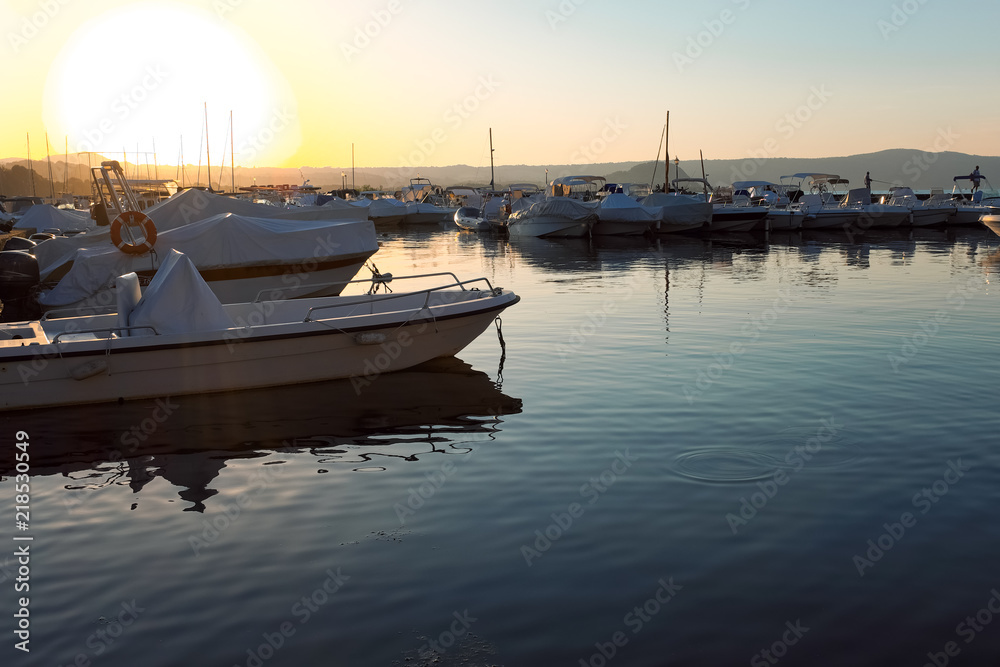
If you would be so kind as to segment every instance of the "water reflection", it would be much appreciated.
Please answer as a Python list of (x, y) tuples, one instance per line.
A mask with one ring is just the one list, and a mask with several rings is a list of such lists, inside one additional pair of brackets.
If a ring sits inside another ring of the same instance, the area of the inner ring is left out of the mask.
[[(157, 476), (181, 489), (177, 494), (191, 505), (186, 510), (204, 511), (204, 501), (217, 493), (209, 486), (222, 472), (228, 459), (267, 456), (276, 451), (311, 454), (321, 463), (365, 471), (383, 469), (387, 460), (416, 461), (423, 453), (468, 453), (470, 441), (495, 437), (504, 416), (521, 412), (521, 400), (504, 394), (489, 375), (456, 358), (438, 359), (406, 371), (382, 375), (365, 386), (343, 380), (275, 388), (78, 407), (5, 413), (5, 421), (32, 434), (32, 475), (64, 475), (68, 491), (96, 489), (115, 484), (127, 485), (137, 494)], [(13, 474), (13, 458), (0, 465), (0, 475)]]

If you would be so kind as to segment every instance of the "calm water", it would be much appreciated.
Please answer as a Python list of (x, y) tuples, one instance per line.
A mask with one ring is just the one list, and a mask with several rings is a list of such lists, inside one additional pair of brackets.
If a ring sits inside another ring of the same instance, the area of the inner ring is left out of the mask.
[(1, 553), (3, 665), (486, 665), (787, 665), (986, 664), (1000, 652), (1000, 483), (997, 408), (1000, 238), (976, 230), (899, 232), (850, 243), (840, 234), (701, 240), (504, 242), (446, 230), (388, 235), (375, 261), (393, 274), (447, 270), (511, 288), (524, 298), (503, 316), (504, 359), (493, 328), (455, 359), (380, 378), (359, 394), (345, 382), (215, 396), (0, 416), (8, 451), (0, 465), (0, 536), (14, 534), (14, 433), (24, 429), (31, 441), (31, 654), (13, 649), (14, 541)]

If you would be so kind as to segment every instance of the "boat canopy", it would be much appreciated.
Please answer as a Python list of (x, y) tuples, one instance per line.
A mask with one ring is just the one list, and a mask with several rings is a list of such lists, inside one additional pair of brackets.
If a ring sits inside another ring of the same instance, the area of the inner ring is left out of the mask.
[(744, 189), (768, 187), (780, 187), (776, 184), (768, 181), (739, 181), (731, 183), (734, 189)]
[(810, 179), (814, 181), (832, 181), (840, 178), (839, 175), (834, 174), (816, 173), (808, 173), (804, 172), (791, 175), (780, 176), (782, 180), (787, 179), (794, 179), (801, 180)]
[[(128, 316), (129, 327), (149, 327), (158, 334), (183, 333), (187, 332), (225, 330), (235, 326), (217, 297), (202, 277), (192, 261), (184, 254), (171, 249), (139, 301)], [(151, 331), (139, 331), (134, 333), (147, 334)]]
[(50, 229), (58, 229), (64, 232), (82, 232), (96, 227), (96, 223), (92, 220), (86, 211), (80, 211), (64, 209), (60, 209), (48, 204), (37, 204), (30, 207), (13, 227), (15, 229), (35, 229), (40, 232)]

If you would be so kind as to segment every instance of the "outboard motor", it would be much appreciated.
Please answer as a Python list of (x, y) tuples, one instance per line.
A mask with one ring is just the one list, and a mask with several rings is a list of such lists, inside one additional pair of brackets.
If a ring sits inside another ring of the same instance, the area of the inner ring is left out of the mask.
[(17, 321), (35, 317), (38, 309), (32, 298), (32, 291), (40, 282), (39, 266), (36, 258), (27, 252), (12, 250), (5, 250), (0, 253), (0, 299), (3, 303), (2, 319), (6, 321)]
[(24, 237), (11, 237), (6, 242), (2, 249), (5, 251), (11, 251), (15, 250), (32, 252), (37, 244), (36, 242)]

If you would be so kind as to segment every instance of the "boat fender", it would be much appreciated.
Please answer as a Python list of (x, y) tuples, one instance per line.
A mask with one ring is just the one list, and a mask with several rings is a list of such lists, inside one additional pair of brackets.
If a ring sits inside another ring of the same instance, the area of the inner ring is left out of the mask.
[[(152, 250), (156, 240), (157, 232), (153, 221), (146, 215), (139, 211), (125, 211), (118, 215), (112, 223), (110, 231), (112, 243), (119, 249), (128, 254), (144, 254)], [(124, 241), (122, 237), (122, 229), (125, 225), (142, 227), (144, 238), (140, 243), (133, 244)]]
[(94, 376), (106, 371), (109, 368), (107, 362), (103, 360), (92, 360), (73, 369), (70, 374), (73, 379), (78, 380), (83, 380)]
[(385, 334), (377, 332), (367, 332), (363, 333), (360, 333), (355, 336), (355, 342), (362, 345), (374, 345), (384, 343), (386, 339)]

